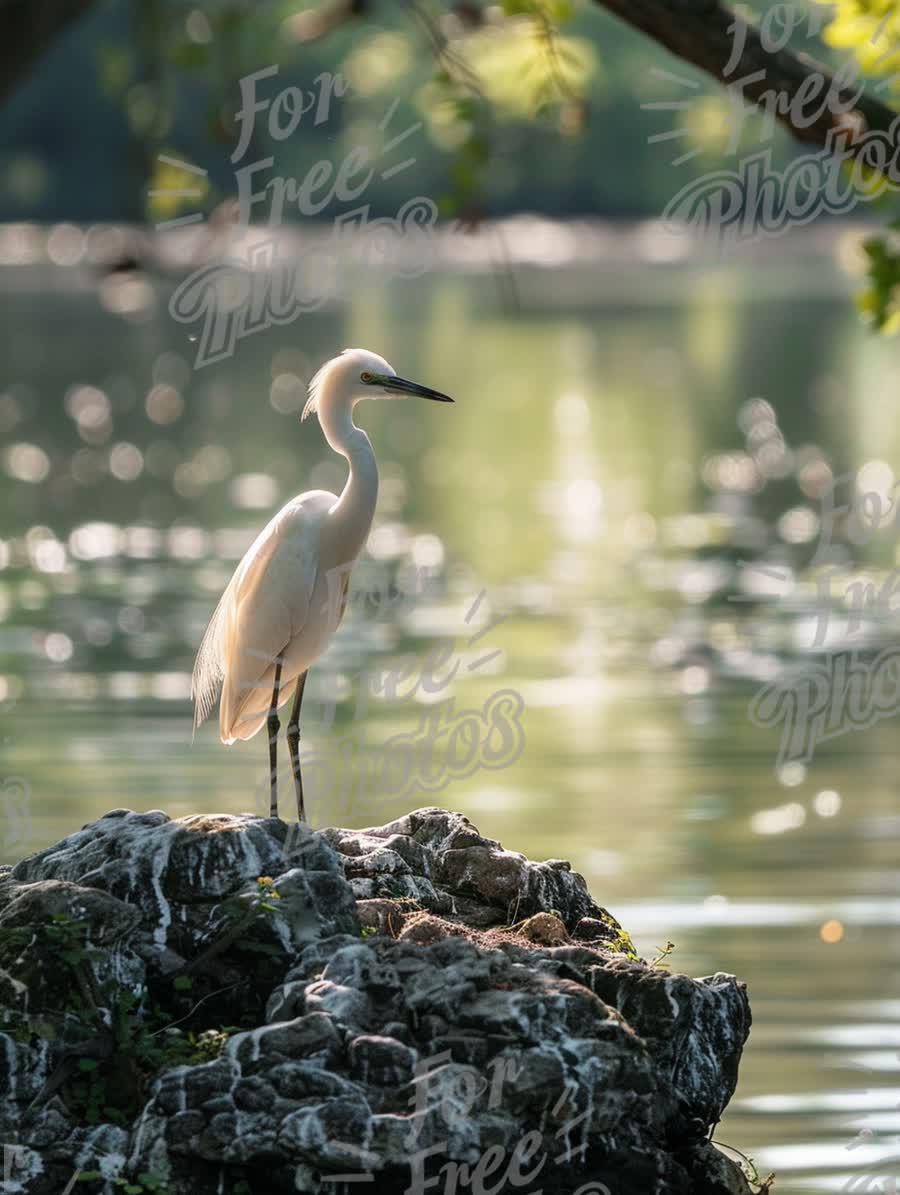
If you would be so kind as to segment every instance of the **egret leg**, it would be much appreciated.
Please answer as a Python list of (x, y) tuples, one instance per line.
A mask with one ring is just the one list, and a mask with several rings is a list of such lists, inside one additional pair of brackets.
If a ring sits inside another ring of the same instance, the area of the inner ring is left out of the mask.
[(270, 816), (278, 818), (277, 777), (277, 739), (280, 728), (280, 724), (277, 714), (281, 684), (282, 657), (279, 657), (276, 663), (272, 699), (267, 719), (267, 727), (269, 739), (270, 779)]
[(302, 699), (307, 675), (305, 671), (298, 679), (292, 711), (287, 730), (287, 735), (294, 779), (297, 800), (298, 818), (300, 822), (306, 822), (301, 772), (300, 768), (299, 745), (300, 734), (299, 722)]

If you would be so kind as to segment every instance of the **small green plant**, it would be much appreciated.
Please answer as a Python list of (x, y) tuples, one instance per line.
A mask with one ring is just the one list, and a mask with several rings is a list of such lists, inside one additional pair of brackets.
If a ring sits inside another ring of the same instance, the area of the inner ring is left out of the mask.
[(108, 1178), (99, 1171), (82, 1171), (78, 1178), (78, 1182), (101, 1181), (111, 1183), (122, 1190), (125, 1195), (144, 1195), (149, 1192), (163, 1195), (165, 1188), (165, 1178), (154, 1172), (141, 1172), (135, 1180), (119, 1176)]
[(669, 940), (663, 948), (657, 947), (657, 955), (650, 964), (651, 968), (667, 969), (670, 965), (666, 960), (676, 948), (675, 944)]
[(611, 915), (602, 910), (600, 920), (612, 931), (613, 935), (605, 947), (615, 953), (621, 954), (632, 961), (638, 961), (640, 957), (630, 936)]
[(262, 920), (272, 919), (280, 913), (277, 902), (282, 899), (271, 877), (262, 876), (256, 880), (257, 891), (248, 899), (245, 893), (233, 896), (223, 902), (222, 911), (230, 924), (190, 966), (189, 971), (196, 974), (208, 961), (233, 945), (239, 944), (241, 950), (278, 957), (282, 952), (275, 943), (257, 941), (245, 936), (248, 930)]
[(64, 1012), (97, 1013), (98, 999), (91, 963), (103, 958), (103, 952), (89, 945), (89, 924), (76, 920), (66, 912), (59, 912), (45, 922), (0, 930), (0, 965), (6, 969), (8, 979), (16, 978), (28, 987), (44, 972), (43, 959), (49, 954), (66, 966), (54, 971), (54, 982), (60, 989)]
[[(44, 970), (44, 960), (49, 954), (58, 962), (52, 988), (42, 994), (60, 1005), (56, 1008), (42, 1007), (31, 1013), (11, 1007), (0, 1007), (0, 1032), (28, 1045), (37, 1039), (54, 1043), (54, 1067), (44, 1089), (58, 1092), (72, 1116), (87, 1126), (108, 1123), (127, 1126), (143, 1105), (152, 1082), (161, 1070), (180, 1065), (201, 1065), (219, 1058), (236, 1026), (218, 1026), (180, 1031), (177, 1026), (192, 1019), (205, 1000), (220, 992), (208, 992), (175, 1022), (170, 1007), (155, 1006), (146, 987), (135, 990), (101, 981), (93, 964), (106, 956), (90, 944), (90, 926), (63, 912), (42, 923), (0, 930), (0, 962), (17, 981), (29, 983)], [(270, 877), (261, 877), (249, 903), (245, 898), (240, 909), (240, 929), (260, 916), (269, 917), (277, 912), (279, 896)], [(189, 973), (173, 978), (172, 994), (191, 994), (196, 981)], [(115, 1182), (133, 1192), (159, 1190), (159, 1180), (142, 1176), (140, 1185)]]
[(723, 1142), (712, 1139), (712, 1144), (724, 1152), (736, 1155), (739, 1160), (739, 1164), (749, 1186), (753, 1188), (755, 1195), (769, 1195), (775, 1184), (775, 1175), (771, 1173), (763, 1181), (753, 1158), (743, 1153), (738, 1149)]
[(43, 933), (46, 943), (54, 947), (63, 961), (73, 966), (86, 962), (96, 961), (103, 957), (101, 951), (87, 946), (88, 928), (87, 923), (75, 921), (68, 913), (61, 912), (54, 915), (49, 923), (39, 928)]
[(610, 944), (609, 947), (612, 951), (623, 955), (631, 961), (639, 961), (639, 956), (635, 947), (628, 933), (622, 930)]
[(10, 957), (19, 954), (27, 947), (34, 937), (36, 931), (32, 927), (14, 927), (0, 929), (0, 953), (5, 957)]
[[(151, 1005), (146, 989), (135, 992), (124, 989), (117, 992), (105, 1019), (97, 1017), (74, 1022), (86, 1031), (77, 1052), (63, 1050), (57, 1073), (59, 1091), (69, 1110), (85, 1124), (113, 1123), (126, 1126), (145, 1100), (150, 1084), (161, 1070), (180, 1065), (198, 1065), (213, 1061), (220, 1056), (235, 1026), (209, 1028), (195, 1033), (177, 1031), (164, 1011)], [(23, 1032), (40, 1036), (41, 1022), (24, 1024)], [(115, 1103), (108, 1096), (112, 1086), (118, 1092)], [(73, 1023), (71, 1018), (66, 1027), (71, 1030)]]
[(363, 926), (360, 931), (360, 937), (365, 939), (377, 935), (378, 931), (376, 927), (372, 926)]
[(207, 1029), (196, 1035), (189, 1031), (187, 1035), (188, 1043), (192, 1049), (191, 1064), (197, 1064), (214, 1061), (221, 1056), (232, 1032), (236, 1031), (233, 1027), (218, 1029)]
[(257, 879), (257, 885), (261, 899), (259, 907), (267, 911), (273, 912), (277, 912), (277, 906), (272, 903), (281, 899), (280, 895), (275, 887), (275, 881), (270, 877), (266, 876), (262, 876)]
[(54, 914), (49, 921), (34, 925), (17, 927), (0, 931), (0, 957), (21, 966), (27, 962), (27, 955), (30, 948), (36, 947), (51, 951), (55, 959), (60, 959), (70, 967), (77, 967), (103, 958), (103, 952), (88, 945), (89, 925), (85, 922), (78, 922), (65, 912)]

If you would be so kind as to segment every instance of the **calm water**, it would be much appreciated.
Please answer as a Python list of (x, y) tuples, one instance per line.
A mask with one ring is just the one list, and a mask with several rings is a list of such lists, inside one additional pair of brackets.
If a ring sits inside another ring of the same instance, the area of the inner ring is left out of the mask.
[[(262, 809), (267, 795), (262, 740), (225, 750), (208, 724), (191, 743), (189, 669), (204, 626), (236, 560), (275, 507), (305, 487), (339, 488), (344, 475), (315, 426), (295, 419), (311, 369), (347, 343), (380, 349), (401, 371), (457, 396), (457, 406), (373, 403), (359, 411), (381, 459), (382, 492), (368, 557), (355, 575), (355, 597), (335, 644), (307, 690), (305, 737), (314, 823), (375, 824), (420, 804), (445, 804), (469, 814), (482, 831), (536, 857), (568, 856), (649, 956), (671, 939), (674, 966), (690, 972), (734, 971), (749, 983), (755, 1021), (737, 1096), (716, 1137), (748, 1154), (787, 1191), (894, 1190), (875, 1175), (900, 1175), (900, 905), (896, 719), (819, 744), (812, 761), (776, 767), (779, 730), (754, 725), (747, 712), (755, 692), (810, 650), (817, 606), (807, 565), (824, 530), (815, 523), (831, 477), (863, 469), (860, 490), (888, 492), (900, 467), (900, 365), (894, 344), (873, 339), (858, 325), (836, 250), (793, 259), (787, 243), (778, 263), (519, 269), (514, 306), (508, 279), (448, 271), (405, 282), (365, 278), (352, 302), (241, 341), (234, 360), (193, 372), (193, 344), (164, 311), (168, 282), (102, 285), (87, 265), (0, 269), (0, 310), (5, 332), (0, 384), (0, 691), (5, 858), (15, 859), (117, 806), (183, 812)], [(379, 770), (385, 742), (399, 735), (435, 742), (431, 787), (400, 792), (396, 774)], [(886, 525), (865, 545), (840, 529), (847, 560), (882, 578), (897, 564), (895, 531)], [(522, 751), (479, 745), (501, 689), (521, 700)], [(483, 766), (440, 787), (441, 763), (453, 728)], [(869, 617), (859, 633), (870, 648), (896, 641), (894, 619)], [(828, 643), (838, 646), (848, 621), (835, 600)]]

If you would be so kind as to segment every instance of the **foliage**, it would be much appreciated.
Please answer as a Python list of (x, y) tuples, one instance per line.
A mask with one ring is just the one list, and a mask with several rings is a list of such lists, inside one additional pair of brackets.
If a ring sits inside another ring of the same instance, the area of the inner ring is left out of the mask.
[[(289, 2), (252, 10), (216, 3), (189, 10), (171, 0), (153, 0), (139, 20), (126, 19), (126, 0), (94, 12), (89, 29), (80, 26), (64, 48), (65, 70), (38, 67), (33, 81), (15, 97), (0, 131), (0, 158), (8, 166), (6, 182), (0, 182), (0, 218), (79, 218), (78, 206), (98, 216), (105, 204), (127, 192), (134, 208), (115, 212), (163, 221), (187, 212), (208, 212), (236, 190), (230, 155), (238, 141), (239, 79), (272, 64), (279, 76), (259, 88), (272, 98), (284, 86), (308, 89), (322, 72), (341, 72), (351, 88), (320, 128), (305, 116), (295, 136), (279, 143), (269, 136), (264, 114), (248, 160), (276, 154), (277, 173), (301, 179), (320, 156), (336, 162), (357, 146), (389, 138), (423, 120), (416, 137), (403, 144), (416, 157), (415, 191), (409, 177), (375, 178), (364, 196), (374, 215), (391, 214), (417, 191), (436, 200), (446, 213), (472, 218), (526, 204), (550, 210), (579, 201), (584, 210), (595, 208), (597, 197), (624, 189), (644, 208), (647, 189), (624, 177), (597, 182), (594, 177), (609, 126), (586, 123), (601, 80), (594, 48), (597, 13), (575, 10), (571, 0), (505, 0), (504, 6), (427, 7), (415, 0), (399, 9), (379, 11), (377, 20), (328, 25), (328, 0), (308, 9)], [(44, 113), (54, 112), (64, 147), (59, 155), (44, 136)], [(637, 120), (632, 147), (655, 158), (653, 147), (643, 146), (638, 103), (627, 104)], [(630, 35), (616, 26), (605, 33), (611, 55)], [(160, 156), (203, 167), (208, 176), (186, 175)], [(616, 72), (625, 88), (633, 88), (625, 60)], [(379, 118), (395, 105), (389, 131), (379, 130)], [(539, 157), (547, 167), (536, 174), (522, 165)], [(72, 77), (81, 80), (76, 96), (66, 86)], [(106, 149), (95, 159), (94, 142)]]
[[(0, 962), (8, 969), (7, 978), (17, 974), (26, 977), (50, 954), (61, 962), (53, 994), (61, 1007), (30, 1013), (11, 1007), (0, 1008), (0, 1030), (22, 1044), (38, 1039), (55, 1042), (56, 1069), (48, 1081), (82, 1123), (89, 1125), (104, 1123), (128, 1124), (146, 1100), (147, 1093), (158, 1072), (173, 1066), (203, 1064), (219, 1058), (236, 1026), (228, 1025), (182, 1030), (179, 1026), (193, 1018), (208, 997), (194, 1001), (194, 976), (186, 973), (173, 977), (169, 990), (154, 998), (144, 985), (133, 991), (117, 982), (102, 982), (91, 964), (103, 959), (105, 953), (90, 944), (88, 925), (60, 912), (46, 923), (0, 929)], [(202, 973), (204, 962), (228, 947), (243, 951), (279, 954), (277, 946), (246, 935), (259, 924), (268, 924), (279, 911), (280, 896), (271, 877), (260, 877), (249, 896), (237, 896), (223, 903), (224, 925), (214, 943), (191, 964), (194, 971)], [(174, 1022), (172, 1010), (180, 1005), (187, 1010)]]
[(824, 33), (826, 43), (836, 48), (851, 51), (863, 72), (868, 76), (889, 80), (892, 92), (898, 90), (900, 66), (900, 5), (894, 0), (827, 0), (832, 15)]
[[(880, 80), (875, 89), (887, 100), (900, 101), (900, 3), (895, 0), (829, 0), (832, 15), (823, 35), (826, 43), (833, 47), (850, 52), (864, 76)], [(865, 248), (869, 286), (858, 296), (857, 302), (862, 315), (881, 331), (892, 333), (900, 328), (897, 306), (898, 287), (900, 283), (900, 256), (896, 251), (896, 238), (889, 233), (866, 240)], [(889, 224), (890, 231), (900, 229), (900, 217)]]
[(752, 1188), (754, 1195), (768, 1195), (773, 1190), (775, 1183), (775, 1175), (770, 1173), (764, 1180), (761, 1176), (753, 1158), (727, 1143), (713, 1139), (713, 1144), (728, 1155), (735, 1154), (748, 1185)]
[[(205, 977), (205, 963), (228, 949), (279, 954), (277, 947), (259, 939), (254, 930), (269, 926), (279, 914), (280, 895), (272, 877), (261, 876), (253, 889), (222, 902), (222, 917), (212, 943), (183, 972), (167, 981), (156, 980), (153, 992), (141, 983), (134, 991), (114, 977), (116, 971), (93, 966), (109, 958), (106, 952), (90, 944), (90, 925), (62, 912), (42, 923), (0, 928), (0, 962), (13, 982), (45, 969), (48, 955), (59, 961), (53, 985), (40, 990), (60, 1005), (32, 1012), (0, 1006), (0, 1032), (25, 1045), (41, 1040), (53, 1042), (51, 1069), (43, 1093), (57, 1092), (73, 1118), (87, 1126), (109, 1123), (127, 1127), (145, 1104), (154, 1081), (162, 1071), (173, 1067), (201, 1065), (218, 1059), (238, 1025), (198, 1025), (198, 1012), (214, 991), (196, 1000), (196, 975)], [(165, 1178), (151, 1171), (132, 1176), (93, 1170), (80, 1173), (79, 1182), (102, 1182), (129, 1195), (161, 1195), (165, 1190)], [(187, 1021), (197, 1027), (180, 1028)]]
[(222, 943), (226, 946), (239, 941), (241, 950), (276, 957), (281, 956), (281, 951), (274, 943), (247, 936), (247, 932), (255, 927), (270, 925), (279, 913), (278, 901), (282, 900), (270, 876), (257, 879), (257, 891), (250, 896), (236, 895), (223, 902), (222, 909), (229, 926), (211, 948), (217, 952)]
[(151, 1172), (141, 1172), (135, 1180), (119, 1176), (111, 1177), (106, 1176), (100, 1171), (89, 1170), (79, 1172), (78, 1182), (87, 1182), (96, 1181), (107, 1182), (124, 1192), (124, 1195), (145, 1195), (149, 1193), (160, 1195), (165, 1191), (165, 1179), (157, 1173)]
[(657, 954), (650, 964), (651, 968), (667, 969), (670, 965), (667, 960), (671, 954), (675, 949), (675, 945), (672, 941), (667, 941), (664, 947), (657, 947)]
[[(593, 6), (566, 0), (504, 0), (491, 6), (474, 0), (408, 1), (398, 8), (370, 8), (371, 0), (319, 0), (305, 8), (290, 0), (253, 9), (223, 0), (188, 9), (172, 0), (136, 4), (115, 0), (73, 33), (53, 65), (42, 64), (9, 105), (6, 125), (0, 125), (0, 218), (91, 219), (103, 216), (165, 220), (187, 213), (208, 214), (236, 189), (231, 155), (238, 136), (239, 80), (269, 64), (278, 68), (268, 96), (287, 86), (307, 88), (324, 72), (340, 72), (351, 86), (320, 128), (304, 117), (295, 137), (274, 141), (261, 117), (249, 158), (276, 157), (278, 174), (301, 179), (319, 158), (336, 162), (363, 144), (377, 154), (403, 129), (417, 130), (402, 150), (415, 156), (415, 191), (436, 200), (442, 213), (468, 223), (524, 208), (559, 215), (651, 216), (735, 147), (735, 122), (745, 145), (770, 140), (774, 167), (781, 168), (798, 148), (764, 116), (739, 113), (730, 96), (710, 80), (686, 93), (665, 54)], [(752, 8), (798, 28), (789, 33), (792, 49), (859, 66), (880, 98), (900, 101), (900, 0), (815, 0), (811, 19), (796, 22), (804, 7), (760, 0)], [(900, 277), (890, 238), (878, 237), (868, 245), (869, 287), (859, 303), (876, 328), (894, 331), (894, 298)], [(360, 201), (373, 216), (392, 216), (411, 195), (411, 175), (379, 170)], [(660, 134), (660, 114), (643, 108), (679, 109)], [(171, 163), (180, 160), (200, 167), (206, 175), (187, 173)], [(872, 179), (866, 198), (883, 186)], [(390, 129), (378, 121), (391, 112)]]
[[(857, 298), (857, 303), (863, 317), (873, 322), (877, 329), (890, 333), (896, 332), (900, 326), (900, 311), (897, 304), (898, 287), (900, 287), (900, 254), (896, 250), (896, 238), (888, 235), (869, 238), (864, 244), (864, 250), (867, 256), (869, 285)], [(900, 230), (900, 218), (889, 225), (892, 230)]]
[(608, 948), (615, 953), (624, 954), (630, 961), (639, 961), (639, 956), (635, 946), (629, 934), (623, 929), (619, 928), (616, 938), (609, 943)]

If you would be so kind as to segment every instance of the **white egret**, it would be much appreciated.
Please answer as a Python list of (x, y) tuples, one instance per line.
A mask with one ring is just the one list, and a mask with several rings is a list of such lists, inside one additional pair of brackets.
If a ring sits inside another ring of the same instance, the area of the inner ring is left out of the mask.
[(321, 490), (308, 491), (292, 499), (272, 518), (241, 559), (207, 627), (195, 663), (192, 680), (195, 729), (207, 717), (221, 691), (219, 733), (224, 745), (253, 737), (266, 723), (269, 737), (271, 816), (277, 816), (277, 738), (280, 727), (277, 711), (295, 689), (295, 697), (287, 732), (300, 822), (305, 820), (299, 753), (299, 719), (306, 676), (311, 665), (322, 655), (344, 613), (350, 572), (366, 541), (375, 511), (379, 473), (369, 436), (353, 423), (353, 409), (358, 400), (416, 396), (442, 402), (454, 401), (446, 395), (400, 377), (382, 357), (363, 349), (347, 349), (326, 364), (313, 376), (301, 421), (316, 413), (329, 446), (349, 461), (349, 476), (340, 496)]

